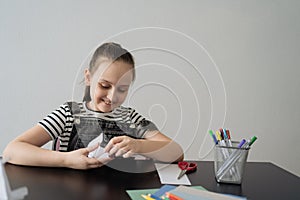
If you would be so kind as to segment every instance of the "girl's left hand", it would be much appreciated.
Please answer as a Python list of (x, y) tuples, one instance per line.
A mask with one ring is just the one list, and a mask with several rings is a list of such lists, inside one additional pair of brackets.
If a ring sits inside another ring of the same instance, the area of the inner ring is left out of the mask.
[(112, 160), (112, 158), (102, 158), (98, 159), (94, 158), (89, 158), (88, 155), (91, 152), (97, 149), (99, 145), (99, 144), (89, 147), (85, 148), (83, 148), (68, 152), (65, 153), (65, 159), (66, 167), (77, 169), (88, 169), (100, 167)]
[(134, 154), (138, 152), (138, 146), (139, 148), (138, 141), (139, 140), (126, 136), (119, 136), (111, 139), (107, 145), (106, 144), (105, 150), (109, 155), (110, 156), (114, 156), (118, 157), (122, 156), (125, 158), (131, 157)]

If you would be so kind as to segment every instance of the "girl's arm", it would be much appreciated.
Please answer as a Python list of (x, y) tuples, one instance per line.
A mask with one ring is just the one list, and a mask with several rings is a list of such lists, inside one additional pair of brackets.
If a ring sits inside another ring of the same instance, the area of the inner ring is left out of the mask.
[(139, 151), (144, 155), (160, 161), (167, 162), (175, 162), (182, 161), (184, 158), (184, 154), (182, 149), (180, 145), (173, 140), (158, 131), (150, 131), (152, 132), (147, 132), (145, 136), (146, 140), (140, 140), (140, 142), (139, 147), (140, 147)]
[(127, 136), (121, 136), (112, 138), (105, 148), (106, 152), (107, 152), (111, 155), (129, 157), (134, 154), (139, 154), (164, 162), (173, 162), (182, 161), (184, 157), (182, 149), (179, 144), (172, 140), (168, 137), (158, 131), (148, 131), (145, 136), (145, 139), (134, 139)]
[[(80, 169), (84, 169), (98, 167), (102, 165), (100, 161), (96, 159), (87, 157), (88, 153), (96, 149), (97, 146), (90, 148), (85, 148), (70, 152), (59, 152), (41, 148), (41, 146), (45, 144), (51, 140), (51, 137), (41, 126), (37, 125), (32, 128), (28, 130), (8, 144), (3, 153), (4, 159), (13, 164), (36, 166), (59, 167), (66, 167)], [(106, 159), (101, 162), (105, 163)]]

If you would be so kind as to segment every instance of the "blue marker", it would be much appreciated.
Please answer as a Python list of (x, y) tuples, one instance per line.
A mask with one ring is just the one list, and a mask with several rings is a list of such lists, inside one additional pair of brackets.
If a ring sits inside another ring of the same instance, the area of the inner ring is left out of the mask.
[(239, 143), (238, 148), (240, 148), (245, 144), (246, 140), (244, 139)]
[(223, 129), (224, 139), (225, 140), (229, 139), (228, 138), (226, 131), (226, 129)]
[(152, 194), (148, 194), (147, 196), (151, 198), (157, 200), (159, 200), (162, 199)]
[(227, 136), (226, 129), (223, 129), (224, 140), (227, 147), (228, 146), (233, 146), (229, 144), (229, 137)]

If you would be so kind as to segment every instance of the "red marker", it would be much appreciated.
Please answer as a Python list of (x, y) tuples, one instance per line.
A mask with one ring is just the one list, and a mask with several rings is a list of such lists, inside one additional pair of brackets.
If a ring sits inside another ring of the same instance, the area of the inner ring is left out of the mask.
[(227, 141), (229, 146), (232, 147), (231, 136), (230, 135), (230, 131), (228, 130), (226, 130), (227, 139), (229, 139)]
[(226, 130), (226, 134), (229, 140), (230, 138), (231, 140), (230, 131), (229, 130)]

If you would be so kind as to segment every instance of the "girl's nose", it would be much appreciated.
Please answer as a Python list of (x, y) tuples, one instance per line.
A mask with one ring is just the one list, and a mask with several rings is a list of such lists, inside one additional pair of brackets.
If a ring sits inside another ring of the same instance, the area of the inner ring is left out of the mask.
[(107, 96), (108, 99), (112, 102), (116, 102), (117, 100), (117, 96), (116, 92), (114, 88), (113, 88), (109, 90)]

